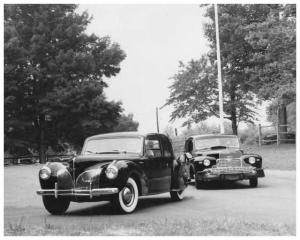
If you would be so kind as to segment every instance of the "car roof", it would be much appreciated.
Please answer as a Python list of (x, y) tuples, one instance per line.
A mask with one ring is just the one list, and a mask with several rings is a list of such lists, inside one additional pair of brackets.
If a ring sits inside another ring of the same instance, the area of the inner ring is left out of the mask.
[(101, 134), (96, 135), (88, 137), (86, 140), (97, 139), (102, 138), (106, 138), (123, 137), (143, 137), (151, 135), (154, 135), (165, 136), (165, 135), (158, 133), (144, 133), (136, 131), (132, 131), (128, 132), (116, 132)]
[(196, 139), (202, 138), (206, 138), (221, 137), (237, 137), (236, 135), (230, 134), (221, 134), (217, 133), (219, 134), (205, 134), (195, 135), (188, 137), (191, 138), (195, 139), (198, 138)]

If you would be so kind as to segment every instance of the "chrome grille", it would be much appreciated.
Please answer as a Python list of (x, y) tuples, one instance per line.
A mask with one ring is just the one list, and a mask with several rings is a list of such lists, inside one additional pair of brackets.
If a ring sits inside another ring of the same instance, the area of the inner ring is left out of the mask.
[(238, 158), (239, 159), (217, 159), (216, 167), (242, 167), (243, 165), (242, 161)]
[(217, 168), (211, 169), (211, 172), (214, 174), (224, 174), (228, 173), (232, 174), (237, 173), (248, 173), (253, 171), (253, 168), (251, 167), (221, 167)]

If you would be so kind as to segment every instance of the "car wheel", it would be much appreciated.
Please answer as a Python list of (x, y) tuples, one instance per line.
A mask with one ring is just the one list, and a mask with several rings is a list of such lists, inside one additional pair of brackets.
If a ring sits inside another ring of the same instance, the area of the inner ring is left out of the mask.
[(129, 177), (125, 186), (113, 199), (113, 204), (116, 209), (120, 212), (123, 213), (132, 213), (136, 208), (138, 201), (138, 187), (134, 179), (130, 178)]
[(196, 188), (198, 189), (202, 189), (204, 186), (204, 182), (199, 180), (196, 180), (195, 183)]
[(182, 191), (172, 191), (170, 192), (171, 198), (173, 201), (181, 201), (184, 197), (184, 190), (180, 190)]
[(254, 179), (249, 179), (250, 187), (257, 187), (258, 183), (258, 179), (256, 178), (252, 178)]
[(70, 204), (70, 200), (65, 198), (60, 197), (56, 198), (53, 196), (43, 196), (43, 203), (47, 211), (53, 215), (60, 215), (65, 213), (68, 208)]

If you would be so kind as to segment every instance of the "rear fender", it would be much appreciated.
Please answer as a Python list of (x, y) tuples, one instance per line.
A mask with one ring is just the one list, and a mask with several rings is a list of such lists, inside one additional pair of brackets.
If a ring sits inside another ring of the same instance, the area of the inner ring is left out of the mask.
[(187, 164), (180, 159), (182, 158), (178, 158), (173, 161), (173, 166), (171, 180), (171, 189), (177, 189), (184, 190), (187, 186), (188, 177), (189, 175), (187, 167)]

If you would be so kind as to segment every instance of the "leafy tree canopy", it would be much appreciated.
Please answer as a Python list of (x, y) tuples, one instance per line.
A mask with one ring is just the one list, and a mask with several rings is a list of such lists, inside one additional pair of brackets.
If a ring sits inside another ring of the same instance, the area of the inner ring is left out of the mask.
[(139, 123), (133, 120), (133, 114), (127, 114), (129, 115), (122, 114), (118, 119), (118, 124), (114, 127), (114, 131), (118, 132), (129, 131), (137, 131), (138, 129)]
[(76, 145), (81, 145), (84, 138), (90, 134), (112, 131), (117, 124), (122, 110), (120, 102), (108, 102), (102, 90), (108, 85), (102, 79), (112, 77), (120, 72), (120, 63), (126, 56), (117, 43), (112, 43), (109, 37), (99, 37), (93, 34), (89, 35), (84, 32), (91, 19), (87, 12), (81, 14), (75, 13), (76, 5), (56, 4), (25, 4), (21, 5), (4, 5), (4, 73), (5, 135), (6, 139), (17, 139), (39, 148), (42, 155), (47, 145), (54, 145), (58, 140), (67, 141)]
[[(238, 123), (242, 121), (251, 123), (255, 118), (255, 106), (259, 101), (277, 96), (281, 93), (290, 96), (290, 90), (294, 89), (295, 77), (295, 33), (295, 28), (293, 18), (296, 10), (290, 5), (244, 4), (227, 4), (218, 6), (219, 28), (220, 42), (224, 106), (225, 118), (231, 120), (233, 133), (237, 134)], [(210, 117), (219, 115), (216, 63), (215, 18), (213, 5), (201, 6), (206, 8), (206, 15), (211, 21), (204, 25), (206, 37), (209, 43), (210, 51), (199, 60), (192, 60), (186, 65), (180, 63), (178, 73), (173, 76), (174, 83), (170, 86), (171, 94), (166, 104), (175, 106), (171, 116), (171, 120), (178, 118), (188, 118), (184, 125), (197, 123)], [(283, 17), (274, 18), (274, 13)], [(286, 40), (288, 45), (283, 46)], [(282, 19), (287, 19), (280, 23)]]
[(283, 101), (286, 105), (296, 100), (296, 5), (289, 4), (287, 5), (271, 5), (273, 6), (267, 18), (262, 22), (249, 24), (246, 29), (248, 32), (246, 39), (251, 45), (255, 51), (250, 60), (251, 66), (246, 70), (250, 77), (250, 81), (256, 89), (259, 97), (263, 99)]

